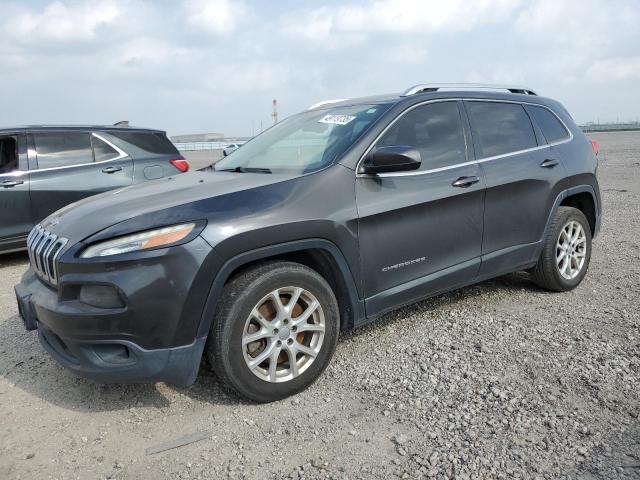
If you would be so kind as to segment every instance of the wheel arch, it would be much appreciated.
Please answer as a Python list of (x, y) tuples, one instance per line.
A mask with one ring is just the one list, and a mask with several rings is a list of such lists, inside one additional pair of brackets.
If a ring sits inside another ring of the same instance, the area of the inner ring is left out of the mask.
[(585, 215), (589, 221), (593, 239), (599, 233), (601, 218), (598, 200), (594, 187), (590, 185), (579, 185), (562, 191), (557, 196), (548, 216), (542, 235), (535, 252), (534, 258), (537, 259), (542, 251), (544, 238), (545, 238), (553, 218), (557, 210), (561, 206), (570, 206), (579, 199), (584, 202), (590, 198), (593, 209), (593, 225), (587, 214)]
[(364, 315), (364, 303), (360, 299), (354, 278), (341, 251), (334, 243), (324, 239), (307, 239), (269, 246), (245, 252), (229, 259), (225, 262), (216, 275), (208, 295), (198, 329), (197, 336), (202, 337), (208, 335), (222, 290), (229, 280), (243, 271), (255, 265), (266, 261), (279, 260), (292, 261), (303, 264), (313, 269), (325, 278), (332, 288), (335, 294), (339, 304), (342, 329), (353, 328)]
[(575, 208), (581, 211), (588, 220), (592, 236), (595, 236), (597, 223), (597, 213), (594, 195), (590, 192), (585, 190), (569, 194), (563, 198), (559, 206), (566, 206)]

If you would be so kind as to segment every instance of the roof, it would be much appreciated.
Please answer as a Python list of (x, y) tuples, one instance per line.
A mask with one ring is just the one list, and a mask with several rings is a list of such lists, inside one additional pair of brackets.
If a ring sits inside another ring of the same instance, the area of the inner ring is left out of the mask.
[(0, 127), (0, 133), (35, 131), (45, 131), (49, 130), (54, 131), (80, 131), (95, 130), (106, 131), (110, 130), (115, 131), (140, 131), (166, 133), (162, 130), (149, 128), (128, 126), (102, 125), (59, 125), (38, 124), (34, 125), (27, 125), (11, 127)]
[(327, 100), (312, 105), (309, 110), (364, 104), (412, 103), (432, 98), (483, 98), (501, 100), (516, 100), (522, 102), (527, 102), (545, 104), (549, 103), (549, 99), (539, 96), (532, 90), (526, 87), (476, 84), (423, 84), (410, 87), (402, 93), (345, 99)]

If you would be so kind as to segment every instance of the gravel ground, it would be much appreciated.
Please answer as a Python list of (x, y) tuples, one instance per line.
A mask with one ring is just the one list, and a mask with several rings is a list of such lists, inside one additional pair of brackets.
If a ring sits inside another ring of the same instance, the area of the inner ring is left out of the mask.
[[(331, 366), (313, 387), (292, 399), (268, 405), (247, 404), (223, 389), (212, 375), (202, 372), (196, 385), (182, 390), (165, 385), (101, 385), (76, 377), (58, 366), (41, 348), (34, 333), (25, 332), (19, 320), (11, 287), (26, 268), (26, 255), (0, 256), (0, 478), (117, 478), (245, 478), (252, 479), (307, 478), (533, 478), (640, 478), (640, 316), (637, 309), (640, 298), (640, 132), (595, 134), (601, 145), (600, 177), (605, 209), (603, 229), (595, 242), (590, 271), (582, 285), (570, 293), (548, 293), (533, 286), (524, 274), (510, 275), (428, 300), (388, 315), (365, 328), (343, 335)], [(146, 455), (145, 449), (196, 432), (208, 432), (207, 440), (154, 455)]]

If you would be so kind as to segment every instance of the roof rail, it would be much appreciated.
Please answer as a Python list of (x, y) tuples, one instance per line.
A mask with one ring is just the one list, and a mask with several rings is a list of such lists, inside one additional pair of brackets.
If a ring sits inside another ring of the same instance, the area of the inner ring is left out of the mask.
[(530, 89), (525, 87), (519, 86), (493, 85), (487, 84), (457, 83), (447, 83), (437, 84), (421, 84), (413, 86), (406, 90), (401, 96), (408, 96), (421, 93), (435, 92), (445, 90), (468, 90), (472, 91), (483, 90), (498, 90), (527, 95), (537, 95), (537, 93)]
[(325, 100), (314, 104), (310, 106), (309, 106), (307, 110), (312, 110), (321, 106), (340, 102), (348, 100), (349, 99), (335, 99)]

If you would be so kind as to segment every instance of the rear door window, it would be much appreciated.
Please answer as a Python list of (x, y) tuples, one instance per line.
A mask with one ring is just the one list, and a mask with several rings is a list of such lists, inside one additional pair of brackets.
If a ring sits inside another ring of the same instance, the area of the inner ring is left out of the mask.
[(536, 147), (537, 143), (533, 127), (530, 118), (522, 105), (514, 103), (484, 102), (467, 101), (466, 106), (471, 121), (472, 133), (478, 157), (485, 158), (516, 152)]
[(569, 133), (557, 117), (549, 110), (543, 107), (533, 106), (529, 105), (528, 108), (542, 132), (547, 142), (552, 143), (569, 137)]
[(7, 173), (18, 170), (18, 159), (17, 138), (13, 136), (4, 136), (0, 138), (0, 174)]
[(458, 104), (454, 101), (432, 103), (417, 107), (411, 110), (394, 123), (379, 141), (377, 147), (397, 145), (407, 145), (415, 148), (420, 152), (422, 161), (421, 170), (428, 170), (455, 165), (466, 162), (466, 155), (463, 129)]
[(92, 163), (93, 161), (93, 155), (90, 136), (88, 132), (48, 132), (44, 133), (35, 133), (34, 138), (39, 169), (52, 168)]
[(114, 159), (118, 157), (120, 153), (110, 145), (101, 139), (94, 135), (91, 138), (95, 162), (102, 162)]

